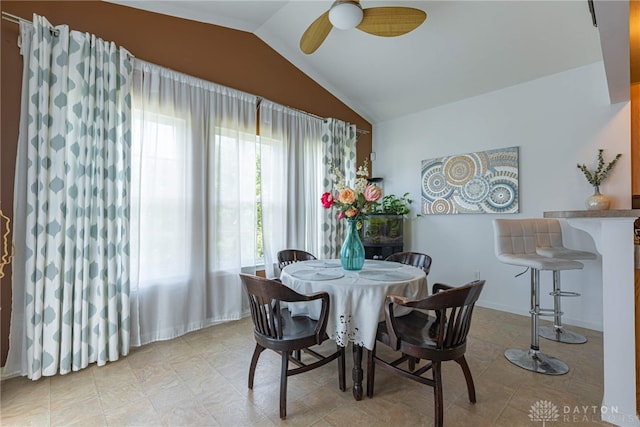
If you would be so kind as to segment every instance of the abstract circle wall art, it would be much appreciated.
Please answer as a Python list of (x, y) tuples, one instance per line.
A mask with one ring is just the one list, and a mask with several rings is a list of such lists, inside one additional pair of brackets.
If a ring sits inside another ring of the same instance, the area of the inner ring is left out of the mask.
[(465, 154), (443, 157), (422, 161), (421, 174), (421, 182), (422, 214), (519, 213), (518, 173), (519, 159), (519, 147), (514, 147), (504, 148)]

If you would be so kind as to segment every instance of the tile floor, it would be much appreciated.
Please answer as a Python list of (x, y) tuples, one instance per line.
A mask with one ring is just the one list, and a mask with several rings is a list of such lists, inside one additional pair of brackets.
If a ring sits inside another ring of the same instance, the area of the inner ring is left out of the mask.
[[(347, 392), (340, 392), (337, 382), (337, 368), (334, 362), (317, 370), (289, 378), (287, 420), (281, 421), (278, 414), (279, 356), (272, 352), (264, 352), (259, 362), (253, 391), (247, 389), (247, 371), (254, 344), (250, 318), (208, 328), (170, 341), (151, 344), (133, 350), (129, 356), (103, 367), (94, 366), (69, 375), (45, 378), (35, 382), (22, 378), (7, 380), (0, 385), (1, 426), (266, 426), (284, 424), (296, 426), (433, 426), (433, 393), (432, 388), (377, 370), (375, 396), (355, 402), (351, 392), (351, 350), (347, 352)], [(476, 307), (466, 355), (476, 383), (477, 404), (468, 403), (464, 378), (456, 363), (447, 363), (444, 369), (445, 426), (473, 426), (538, 427), (543, 423), (530, 420), (531, 406), (544, 399), (555, 405), (560, 416), (551, 426), (578, 426), (603, 425), (598, 411), (602, 396), (603, 373), (602, 362), (602, 333), (572, 327), (590, 339), (583, 345), (562, 344), (541, 339), (542, 350), (563, 360), (571, 367), (569, 373), (561, 376), (549, 376), (528, 372), (509, 363), (502, 354), (507, 347), (527, 348), (529, 341), (529, 318)]]

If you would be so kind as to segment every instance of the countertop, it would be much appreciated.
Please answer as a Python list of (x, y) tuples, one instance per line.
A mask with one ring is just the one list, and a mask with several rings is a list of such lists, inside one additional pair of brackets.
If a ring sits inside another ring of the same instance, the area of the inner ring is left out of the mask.
[(585, 210), (563, 211), (550, 211), (542, 213), (544, 218), (610, 218), (633, 217), (640, 217), (640, 209), (622, 209), (618, 210)]

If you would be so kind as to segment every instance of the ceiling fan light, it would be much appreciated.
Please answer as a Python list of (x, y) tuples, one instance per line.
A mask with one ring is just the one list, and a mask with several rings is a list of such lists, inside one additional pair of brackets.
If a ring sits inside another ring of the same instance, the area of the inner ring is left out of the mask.
[(359, 4), (352, 2), (336, 2), (329, 11), (329, 19), (332, 25), (336, 28), (345, 30), (355, 28), (362, 21), (363, 15), (363, 11)]

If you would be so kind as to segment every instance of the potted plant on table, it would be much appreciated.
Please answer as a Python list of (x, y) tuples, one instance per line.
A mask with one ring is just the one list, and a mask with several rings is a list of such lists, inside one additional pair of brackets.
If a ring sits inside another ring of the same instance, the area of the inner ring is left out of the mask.
[(585, 164), (577, 164), (577, 168), (581, 170), (587, 180), (594, 188), (594, 194), (588, 197), (585, 202), (587, 209), (592, 210), (605, 210), (609, 209), (610, 201), (608, 197), (600, 193), (599, 188), (600, 186), (608, 176), (619, 159), (622, 155), (621, 153), (617, 154), (613, 160), (609, 162), (606, 166), (603, 157), (603, 149), (598, 149), (597, 164), (596, 170), (590, 171)]

